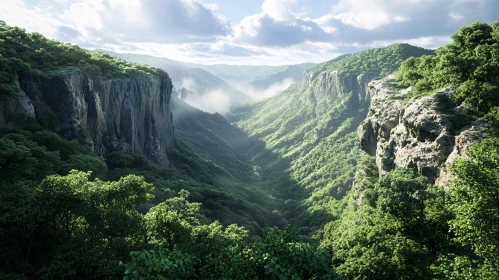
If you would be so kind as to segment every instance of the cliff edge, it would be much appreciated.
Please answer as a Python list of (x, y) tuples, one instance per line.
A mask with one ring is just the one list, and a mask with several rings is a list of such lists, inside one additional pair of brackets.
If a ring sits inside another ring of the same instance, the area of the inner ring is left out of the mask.
[(390, 75), (385, 78), (373, 81), (369, 85), (369, 94), (371, 101), (367, 117), (357, 129), (357, 135), (361, 148), (370, 155), (375, 157), (380, 176), (384, 175), (397, 167), (412, 168), (438, 185), (445, 185), (451, 177), (445, 167), (453, 163), (457, 158), (462, 157), (469, 146), (482, 140), (484, 136), (484, 125), (479, 121), (474, 121), (471, 115), (461, 107), (457, 107), (449, 96), (455, 91), (451, 88), (446, 88), (423, 97), (414, 97), (410, 95), (411, 88), (403, 89), (398, 88), (394, 75)]
[(17, 83), (22, 90), (8, 100), (0, 101), (0, 122), (8, 124), (16, 121), (11, 117), (16, 114), (23, 114), (34, 118), (38, 121), (45, 122), (49, 119), (54, 124), (52, 128), (67, 138), (83, 137), (93, 151), (98, 155), (104, 155), (115, 150), (121, 150), (132, 153), (143, 155), (157, 163), (163, 165), (168, 165), (167, 152), (172, 146), (173, 136), (172, 114), (170, 108), (172, 85), (171, 81), (167, 74), (149, 75), (135, 75), (131, 77), (110, 79), (99, 77), (93, 77), (84, 72), (77, 69), (67, 69), (53, 74), (45, 74), (39, 77), (21, 80)]

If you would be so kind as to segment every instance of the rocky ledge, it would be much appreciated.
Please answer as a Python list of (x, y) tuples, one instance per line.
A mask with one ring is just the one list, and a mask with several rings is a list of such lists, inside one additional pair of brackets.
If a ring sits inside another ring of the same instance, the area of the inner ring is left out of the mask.
[(376, 158), (376, 164), (381, 176), (397, 167), (414, 168), (420, 173), (439, 185), (444, 185), (449, 181), (450, 177), (446, 168), (465, 153), (466, 149), (471, 145), (483, 139), (483, 124), (478, 121), (473, 121), (472, 117), (461, 107), (457, 107), (450, 97), (453, 92), (452, 88), (446, 88), (427, 96), (416, 98), (410, 96), (411, 88), (403, 89), (398, 89), (394, 74), (383, 79), (372, 81), (369, 85), (369, 94), (371, 102), (367, 118), (362, 122), (357, 131), (358, 139), (363, 150)]

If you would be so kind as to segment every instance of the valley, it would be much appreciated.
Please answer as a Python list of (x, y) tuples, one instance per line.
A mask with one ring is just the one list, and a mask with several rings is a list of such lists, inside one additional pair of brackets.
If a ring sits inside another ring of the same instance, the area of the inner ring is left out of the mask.
[(89, 51), (72, 44), (58, 42), (0, 21), (0, 279), (497, 279), (499, 275), (499, 205), (497, 201), (499, 160), (499, 65), (499, 24), (474, 23), (456, 30), (449, 44), (433, 50), (402, 43), (340, 55), (326, 62), (271, 66), (200, 64), (176, 61), (161, 57), (96, 50)]

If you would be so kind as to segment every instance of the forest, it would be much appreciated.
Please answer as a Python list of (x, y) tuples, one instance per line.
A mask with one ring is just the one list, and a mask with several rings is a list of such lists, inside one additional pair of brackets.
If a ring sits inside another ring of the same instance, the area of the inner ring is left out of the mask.
[[(304, 74), (316, 73), (311, 89), (333, 72), (347, 78), (363, 75), (369, 80), (379, 79), (395, 71), (399, 88), (412, 88), (405, 101), (413, 102), (444, 87), (453, 87), (452, 102), (468, 111), (471, 119), (484, 125), (485, 137), (481, 143), (474, 145), (448, 169), (454, 177), (447, 186), (438, 186), (411, 168), (399, 168), (381, 177), (374, 158), (363, 152), (356, 141), (356, 128), (367, 115), (370, 103), (354, 94), (354, 88), (344, 88), (345, 96), (323, 97), (296, 84), (269, 100), (236, 109), (225, 116), (205, 113), (173, 98), (175, 129), (174, 147), (168, 154), (169, 166), (161, 166), (140, 155), (117, 150), (102, 157), (94, 154), (87, 141), (88, 131), (75, 125), (72, 140), (65, 137), (56, 129), (61, 117), (53, 112), (37, 111), (36, 119), (18, 112), (8, 112), (9, 122), (0, 123), (0, 279), (499, 279), (499, 21), (491, 25), (479, 22), (460, 28), (451, 36), (452, 42), (433, 51), (402, 44), (341, 56), (307, 70)], [(169, 75), (161, 69), (135, 64), (97, 52), (91, 53), (75, 45), (58, 42), (0, 21), (0, 102), (6, 102), (22, 90), (23, 80), (63, 74), (76, 69), (98, 79), (115, 79), (142, 76)], [(459, 129), (467, 129), (468, 121)]]

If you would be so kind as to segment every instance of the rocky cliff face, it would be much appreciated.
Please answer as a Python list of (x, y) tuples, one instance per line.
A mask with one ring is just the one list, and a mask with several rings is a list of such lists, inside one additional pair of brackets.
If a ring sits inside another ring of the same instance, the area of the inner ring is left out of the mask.
[(138, 76), (130, 78), (114, 79), (93, 78), (75, 69), (62, 74), (41, 77), (37, 79), (20, 81), (20, 87), (24, 90), (12, 99), (0, 103), (0, 122), (9, 123), (9, 112), (20, 112), (39, 119), (49, 113), (58, 117), (56, 129), (64, 135), (71, 138), (75, 136), (76, 131), (83, 132), (95, 153), (99, 155), (104, 155), (114, 150), (120, 150), (143, 155), (159, 164), (166, 165), (168, 162), (166, 154), (172, 145), (173, 137), (172, 115), (170, 108), (170, 102), (172, 87), (171, 80), (167, 75), (151, 77), (147, 76)]
[(369, 92), (371, 103), (366, 120), (362, 122), (357, 131), (358, 139), (363, 150), (375, 157), (380, 176), (398, 167), (413, 168), (436, 184), (445, 185), (449, 179), (449, 175), (444, 167), (453, 163), (457, 158), (461, 157), (469, 146), (483, 138), (483, 125), (479, 122), (472, 122), (466, 112), (461, 108), (456, 106), (449, 97), (453, 90), (446, 88), (431, 95), (417, 99), (406, 98), (411, 89), (398, 90), (396, 86), (395, 77), (391, 75), (386, 78), (369, 83)]
[(352, 73), (335, 71), (329, 72), (322, 72), (310, 71), (305, 73), (300, 85), (303, 90), (308, 93), (301, 97), (302, 102), (313, 100), (317, 103), (319, 103), (324, 100), (330, 105), (331, 105), (339, 100), (343, 100), (349, 93), (353, 93), (359, 102), (363, 103), (368, 96), (368, 87), (367, 85), (370, 79), (364, 75), (356, 75)]

